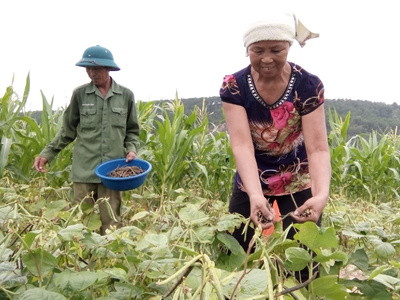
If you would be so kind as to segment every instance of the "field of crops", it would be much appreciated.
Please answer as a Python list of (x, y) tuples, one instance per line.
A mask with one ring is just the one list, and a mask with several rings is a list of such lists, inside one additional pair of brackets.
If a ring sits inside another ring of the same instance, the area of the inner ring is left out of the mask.
[[(274, 234), (267, 239), (257, 230), (253, 242), (257, 250), (253, 253), (245, 253), (228, 232), (247, 220), (227, 212), (234, 167), (227, 134), (216, 130), (209, 122), (205, 108), (197, 107), (191, 114), (185, 114), (183, 103), (178, 99), (157, 105), (150, 102), (137, 102), (141, 131), (139, 157), (152, 162), (153, 169), (144, 185), (137, 189), (125, 192), (122, 213), (124, 226), (102, 236), (98, 234), (100, 223), (97, 206), (70, 205), (71, 183), (68, 178), (70, 170), (72, 145), (63, 150), (51, 164), (47, 174), (38, 174), (32, 168), (34, 158), (59, 130), (62, 110), (54, 112), (51, 104), (43, 94), (43, 110), (40, 123), (23, 112), (29, 91), (29, 76), (24, 94), (18, 97), (11, 86), (2, 94), (0, 112), (0, 299), (40, 300), (85, 299), (220, 299), (400, 299), (400, 138), (397, 132), (378, 133), (372, 132), (366, 136), (347, 137), (350, 115), (343, 119), (333, 111), (327, 112), (330, 125), (329, 139), (332, 161), (332, 179), (331, 196), (320, 228), (312, 223), (296, 225), (297, 233), (293, 241), (286, 238), (278, 223)], [(319, 265), (321, 275), (301, 285), (295, 280), (294, 273), (306, 267), (311, 271), (314, 264)]]

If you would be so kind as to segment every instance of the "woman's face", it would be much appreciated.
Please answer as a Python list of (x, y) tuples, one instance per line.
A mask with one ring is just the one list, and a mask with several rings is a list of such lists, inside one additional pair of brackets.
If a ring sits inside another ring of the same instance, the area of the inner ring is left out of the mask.
[(256, 42), (252, 44), (248, 47), (248, 53), (250, 61), (252, 67), (260, 76), (271, 77), (278, 75), (280, 75), (287, 61), (287, 58), (290, 46), (289, 42), (285, 41), (276, 41), (269, 40), (263, 41)]

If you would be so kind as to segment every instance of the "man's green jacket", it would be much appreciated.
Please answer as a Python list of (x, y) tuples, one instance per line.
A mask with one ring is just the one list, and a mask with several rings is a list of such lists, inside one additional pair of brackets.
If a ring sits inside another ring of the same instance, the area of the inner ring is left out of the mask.
[(48, 159), (49, 162), (65, 147), (70, 143), (76, 140), (73, 151), (72, 171), (70, 178), (73, 182), (90, 183), (96, 183), (101, 181), (94, 173), (94, 170), (97, 165), (108, 160), (118, 158), (124, 158), (128, 152), (132, 151), (137, 152), (139, 129), (137, 117), (135, 101), (133, 92), (127, 88), (117, 84), (113, 79), (112, 85), (108, 93), (104, 99), (97, 87), (92, 83), (86, 84), (79, 87), (74, 90), (70, 103), (63, 115), (63, 123), (61, 129), (54, 138), (43, 150), (39, 155)]

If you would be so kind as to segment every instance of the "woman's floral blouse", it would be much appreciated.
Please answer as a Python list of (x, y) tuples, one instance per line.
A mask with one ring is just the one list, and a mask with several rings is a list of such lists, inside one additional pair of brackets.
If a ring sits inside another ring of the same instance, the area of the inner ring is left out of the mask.
[[(265, 195), (283, 195), (300, 191), (310, 187), (310, 177), (308, 169), (308, 162), (303, 138), (301, 117), (313, 111), (324, 102), (324, 86), (318, 77), (306, 71), (297, 65), (290, 63), (292, 70), (289, 84), (280, 99), (272, 105), (266, 104), (256, 90), (250, 71), (250, 66), (232, 75), (225, 76), (220, 92), (221, 100), (232, 104), (243, 106), (246, 110), (255, 151), (255, 155), (259, 171), (259, 175)], [(244, 190), (239, 174), (235, 174), (235, 183), (240, 189)]]

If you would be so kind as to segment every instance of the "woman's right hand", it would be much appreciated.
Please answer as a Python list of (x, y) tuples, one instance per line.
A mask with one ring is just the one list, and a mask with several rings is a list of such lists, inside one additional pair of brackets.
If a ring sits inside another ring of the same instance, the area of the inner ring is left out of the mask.
[(264, 197), (250, 197), (250, 217), (252, 221), (256, 226), (260, 225), (263, 230), (271, 227), (275, 218), (275, 213), (273, 209), (266, 198)]
[(48, 171), (44, 168), (44, 165), (49, 161), (46, 158), (39, 156), (35, 158), (34, 163), (34, 167), (38, 172), (42, 172), (43, 173)]

